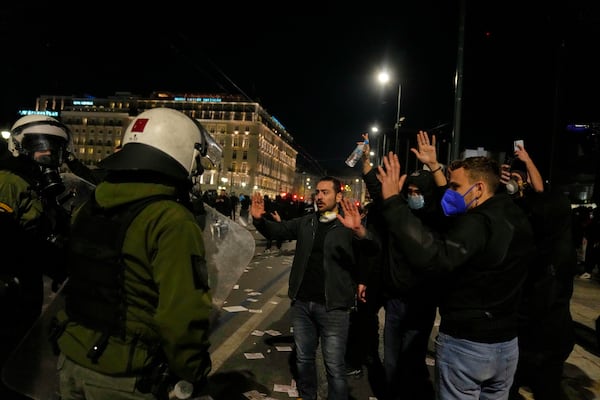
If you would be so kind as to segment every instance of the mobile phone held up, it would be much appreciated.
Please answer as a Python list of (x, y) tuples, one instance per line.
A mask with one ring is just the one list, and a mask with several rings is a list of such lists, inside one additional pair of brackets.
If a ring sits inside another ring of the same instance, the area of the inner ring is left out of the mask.
[(524, 141), (522, 140), (515, 140), (513, 143), (514, 147), (514, 151), (515, 151), (519, 150), (519, 146), (524, 147)]

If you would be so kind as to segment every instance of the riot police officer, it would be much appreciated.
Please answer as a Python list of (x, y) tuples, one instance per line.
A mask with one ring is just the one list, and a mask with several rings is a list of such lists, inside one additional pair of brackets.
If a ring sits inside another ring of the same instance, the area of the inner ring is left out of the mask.
[(65, 308), (57, 314), (56, 342), (59, 349), (60, 390), (62, 399), (142, 399), (167, 398), (172, 386), (179, 381), (188, 381), (196, 387), (202, 387), (211, 368), (209, 349), (209, 316), (212, 304), (202, 231), (193, 214), (189, 194), (193, 180), (203, 172), (201, 160), (220, 158), (220, 149), (200, 123), (181, 112), (167, 108), (155, 108), (141, 113), (133, 120), (124, 133), (122, 149), (103, 160), (100, 165), (106, 172), (105, 180), (98, 184), (89, 201), (83, 204), (74, 214), (68, 260), (69, 280), (65, 286)]
[[(70, 145), (71, 137), (67, 127), (52, 117), (40, 115), (29, 115), (19, 119), (13, 124), (7, 146), (0, 160), (0, 243), (3, 259), (0, 265), (0, 312), (3, 322), (0, 326), (0, 360), (3, 365), (10, 353), (41, 313), (44, 293), (43, 284), (43, 273), (59, 282), (64, 279), (64, 244), (68, 236), (69, 216), (58, 203), (57, 197), (65, 190), (58, 170)], [(0, 387), (0, 399), (23, 398), (2, 385)]]

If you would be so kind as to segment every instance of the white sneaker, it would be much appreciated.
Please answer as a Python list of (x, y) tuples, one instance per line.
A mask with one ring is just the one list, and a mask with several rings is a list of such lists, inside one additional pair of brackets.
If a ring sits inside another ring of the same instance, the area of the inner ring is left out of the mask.
[(593, 277), (592, 276), (590, 273), (586, 272), (585, 272), (578, 277), (581, 279), (589, 280)]

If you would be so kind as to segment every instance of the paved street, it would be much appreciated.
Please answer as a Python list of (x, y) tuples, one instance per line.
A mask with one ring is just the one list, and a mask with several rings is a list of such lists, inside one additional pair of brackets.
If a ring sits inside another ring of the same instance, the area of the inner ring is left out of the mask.
[[(292, 352), (292, 338), (290, 330), (289, 303), (287, 296), (287, 279), (294, 253), (294, 242), (283, 243), (283, 252), (264, 254), (265, 242), (261, 235), (251, 230), (257, 241), (255, 256), (225, 304), (225, 307), (242, 306), (248, 311), (222, 313), (213, 337), (213, 359), (214, 365), (212, 378), (213, 386), (212, 395), (214, 399), (259, 399), (262, 393), (268, 399), (293, 399), (293, 380), (289, 362)], [(578, 335), (578, 342), (566, 364), (563, 384), (569, 400), (585, 400), (600, 399), (600, 359), (595, 334), (595, 320), (600, 314), (600, 283), (595, 280), (583, 280), (576, 278), (574, 295), (572, 301), (572, 311)], [(349, 379), (352, 400), (370, 400), (375, 399), (370, 383), (380, 377), (372, 375), (365, 369), (362, 377)], [(321, 385), (320, 398), (326, 399), (325, 375), (322, 367), (319, 376)], [(521, 391), (526, 398), (533, 399), (527, 391)], [(436, 332), (434, 328), (432, 339)]]
[[(265, 239), (250, 226), (249, 230), (256, 241), (255, 254), (251, 261), (227, 298), (218, 317), (211, 336), (213, 368), (210, 378), (210, 397), (214, 400), (259, 399), (264, 400), (296, 398), (292, 369), (293, 344), (289, 312), (290, 303), (287, 294), (288, 277), (293, 258), (295, 242), (285, 242), (281, 252), (264, 253)], [(575, 290), (571, 304), (573, 317), (576, 322), (577, 343), (566, 364), (563, 383), (567, 395), (566, 400), (587, 400), (600, 399), (600, 354), (595, 331), (595, 320), (600, 314), (600, 282), (596, 280), (583, 280), (575, 278)], [(352, 400), (372, 400), (376, 398), (373, 388), (382, 379), (380, 371), (374, 372), (364, 368), (362, 376), (349, 378)], [(320, 400), (326, 399), (326, 381), (321, 359), (319, 359)], [(433, 351), (429, 351), (428, 364), (433, 365)], [(533, 397), (525, 391), (521, 391), (528, 400)], [(47, 396), (48, 400), (55, 400), (57, 396)], [(435, 337), (437, 330), (433, 330), (431, 338)], [(380, 320), (385, 316), (381, 310)], [(434, 349), (430, 340), (430, 350)]]

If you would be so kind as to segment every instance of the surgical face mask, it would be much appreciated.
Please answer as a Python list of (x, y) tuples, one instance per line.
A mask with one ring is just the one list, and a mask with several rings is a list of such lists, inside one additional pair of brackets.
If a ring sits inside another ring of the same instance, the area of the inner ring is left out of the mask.
[(476, 184), (473, 184), (467, 191), (464, 195), (462, 195), (456, 191), (451, 189), (447, 189), (444, 194), (441, 201), (441, 205), (445, 215), (448, 216), (463, 214), (468, 210), (468, 207), (477, 199), (473, 199), (473, 200), (467, 204), (465, 201), (464, 197), (474, 188)]
[(423, 195), (409, 195), (407, 200), (409, 208), (416, 210), (423, 208), (425, 204), (425, 201)]

